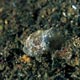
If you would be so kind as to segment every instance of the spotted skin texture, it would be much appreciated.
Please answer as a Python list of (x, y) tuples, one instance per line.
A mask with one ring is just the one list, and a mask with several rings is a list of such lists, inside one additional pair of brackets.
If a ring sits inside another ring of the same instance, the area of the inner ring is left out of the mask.
[[(61, 43), (58, 41), (61, 41), (63, 37), (61, 34), (61, 32), (59, 32), (59, 31), (52, 28), (51, 28), (47, 30), (39, 30), (29, 35), (29, 36), (25, 41), (25, 43), (23, 48), (24, 54), (25, 52), (28, 56), (32, 56), (32, 57), (44, 54), (46, 54), (43, 52), (47, 51), (51, 51), (51, 49), (56, 47), (59, 46), (57, 45)], [(57, 42), (56, 43), (56, 41), (57, 41)], [(59, 43), (58, 43), (58, 42), (59, 42)]]

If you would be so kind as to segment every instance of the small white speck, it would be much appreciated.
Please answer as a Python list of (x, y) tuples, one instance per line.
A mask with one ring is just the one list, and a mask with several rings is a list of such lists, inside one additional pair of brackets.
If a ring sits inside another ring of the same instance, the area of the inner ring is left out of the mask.
[(19, 76), (23, 76), (23, 74), (22, 73), (18, 73)]
[(72, 5), (72, 8), (76, 10), (78, 8), (74, 5)]
[(0, 52), (0, 56), (1, 55), (4, 53)]
[(73, 23), (72, 19), (71, 22), (72, 23)]
[(27, 39), (28, 40), (30, 40), (30, 36), (31, 37), (30, 35)]
[(65, 12), (61, 13), (64, 15), (62, 16), (66, 16), (66, 13)]
[(38, 76), (39, 77), (41, 77), (40, 73)]

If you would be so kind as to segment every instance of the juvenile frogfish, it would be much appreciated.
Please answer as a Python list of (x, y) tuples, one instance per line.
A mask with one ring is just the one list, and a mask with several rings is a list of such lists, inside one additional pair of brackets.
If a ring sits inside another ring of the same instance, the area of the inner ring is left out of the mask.
[(57, 48), (60, 47), (63, 42), (64, 38), (64, 36), (62, 32), (63, 31), (60, 31), (56, 29), (54, 29), (53, 27), (47, 30), (39, 30), (29, 35), (25, 41), (23, 49), (23, 52), (29, 56), (34, 57), (44, 54), (45, 54), (46, 51), (52, 51), (52, 50)]

